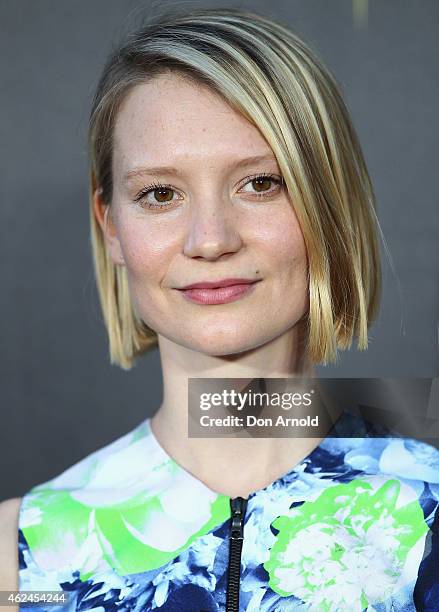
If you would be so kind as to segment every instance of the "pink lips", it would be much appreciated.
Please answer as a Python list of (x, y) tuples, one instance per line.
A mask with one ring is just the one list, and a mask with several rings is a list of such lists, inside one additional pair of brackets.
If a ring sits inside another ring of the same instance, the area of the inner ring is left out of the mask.
[(180, 290), (184, 297), (195, 303), (202, 304), (221, 304), (231, 302), (236, 300), (252, 291), (259, 280), (253, 281), (246, 279), (225, 279), (220, 281), (196, 283), (188, 286)]

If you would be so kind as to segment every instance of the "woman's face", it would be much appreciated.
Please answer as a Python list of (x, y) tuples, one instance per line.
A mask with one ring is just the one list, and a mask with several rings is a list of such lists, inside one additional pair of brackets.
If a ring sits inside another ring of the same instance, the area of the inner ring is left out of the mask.
[[(107, 234), (107, 244), (115, 265), (125, 265), (134, 308), (145, 323), (160, 335), (182, 346), (210, 355), (230, 355), (260, 346), (291, 330), (308, 309), (307, 257), (302, 233), (285, 188), (279, 182), (282, 178), (273, 152), (257, 128), (206, 87), (194, 84), (175, 74), (157, 77), (149, 83), (136, 86), (124, 101), (116, 122), (114, 136), (112, 217)], [(218, 281), (226, 279), (246, 279), (252, 283), (241, 288), (241, 294), (230, 288), (214, 292), (184, 292), (181, 288), (194, 283)]]

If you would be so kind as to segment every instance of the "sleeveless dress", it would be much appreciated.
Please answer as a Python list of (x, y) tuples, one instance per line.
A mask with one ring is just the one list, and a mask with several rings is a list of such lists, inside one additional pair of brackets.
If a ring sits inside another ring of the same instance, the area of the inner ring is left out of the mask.
[(55, 478), (32, 488), (21, 500), (18, 537), (20, 590), (61, 591), (69, 596), (64, 605), (27, 605), (24, 609), (56, 611), (105, 611), (214, 612), (219, 611), (272, 612), (303, 611), (334, 612), (439, 611), (439, 451), (430, 445), (413, 439), (397, 437), (345, 411), (328, 437), (280, 479), (250, 494), (246, 500), (218, 494), (176, 463), (156, 441), (148, 418), (128, 433), (77, 462)]

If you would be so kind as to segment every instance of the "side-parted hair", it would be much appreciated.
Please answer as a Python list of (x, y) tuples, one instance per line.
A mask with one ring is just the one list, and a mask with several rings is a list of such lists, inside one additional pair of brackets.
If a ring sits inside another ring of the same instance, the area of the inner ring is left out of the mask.
[(209, 87), (258, 128), (274, 152), (303, 234), (308, 256), (309, 308), (306, 319), (306, 354), (312, 362), (325, 364), (338, 360), (338, 349), (345, 350), (351, 346), (354, 337), (358, 338), (358, 350), (367, 349), (369, 325), (377, 316), (381, 294), (381, 267), (378, 238), (379, 226), (373, 189), (358, 139), (335, 79), (314, 53), (295, 35), (285, 27), (255, 12), (227, 8), (223, 9), (197, 9), (184, 13), (172, 10), (158, 16), (130, 33), (108, 59), (98, 83), (92, 106), (89, 127), (91, 240), (97, 286), (109, 339), (110, 362), (130, 370), (136, 358), (157, 344), (157, 335), (138, 316), (132, 307), (125, 267), (114, 265), (105, 244), (104, 235), (93, 211), (93, 194), (98, 188), (107, 212), (111, 206), (113, 185), (112, 169), (113, 135), (116, 116), (123, 100), (135, 86), (167, 73), (175, 73)]

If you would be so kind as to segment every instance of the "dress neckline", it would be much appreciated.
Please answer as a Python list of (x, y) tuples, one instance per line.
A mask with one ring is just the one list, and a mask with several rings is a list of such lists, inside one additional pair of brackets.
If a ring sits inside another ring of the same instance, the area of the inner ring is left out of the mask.
[[(335, 437), (339, 438), (370, 437), (370, 428), (368, 428), (367, 423), (361, 416), (356, 415), (344, 410), (319, 444), (306, 455), (292, 466), (284, 473), (273, 481), (263, 487), (254, 490), (248, 494), (247, 499), (249, 500), (264, 492), (268, 489), (278, 484), (297, 471), (298, 468), (305, 463), (312, 462), (316, 458), (329, 437)], [(175, 460), (169, 454), (162, 446), (156, 437), (151, 427), (151, 417), (147, 417), (142, 423), (145, 429), (145, 433), (148, 437), (155, 450), (162, 458), (190, 480), (206, 490), (212, 495), (231, 498), (229, 495), (214, 490)]]

